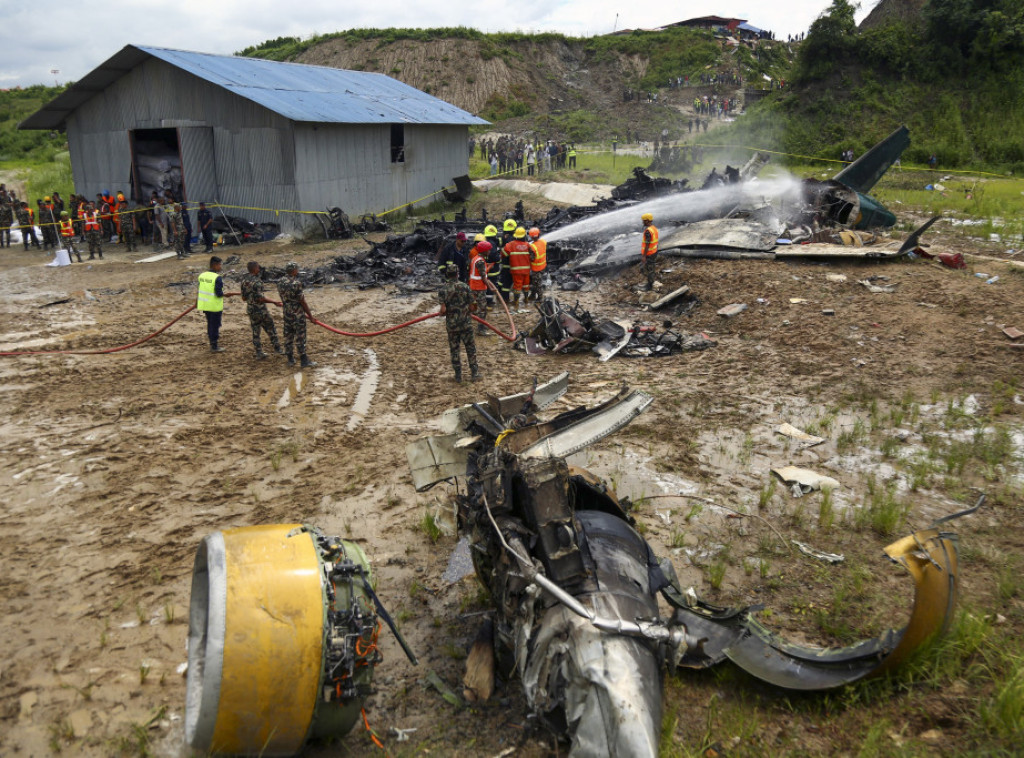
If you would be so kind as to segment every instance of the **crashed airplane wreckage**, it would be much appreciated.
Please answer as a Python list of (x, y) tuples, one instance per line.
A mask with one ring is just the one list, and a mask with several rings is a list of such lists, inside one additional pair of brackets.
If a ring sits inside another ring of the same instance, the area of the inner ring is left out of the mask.
[[(827, 690), (893, 669), (950, 623), (957, 594), (956, 536), (939, 528), (945, 518), (884, 548), (889, 559), (907, 568), (916, 586), (913, 610), (907, 626), (841, 649), (823, 649), (786, 642), (756, 621), (757, 608), (719, 608), (682, 589), (669, 559), (659, 559), (636, 529), (627, 504), (603, 481), (565, 459), (626, 425), (650, 405), (652, 396), (626, 387), (599, 406), (575, 408), (545, 421), (535, 415), (564, 394), (569, 376), (565, 373), (528, 393), (478, 402), (447, 411), (441, 418), (442, 433), (409, 444), (407, 451), (415, 487), (421, 492), (442, 481), (463, 478), (468, 490), (457, 499), (459, 530), (469, 539), (475, 572), (494, 600), (493, 647), (501, 672), (518, 675), (530, 709), (545, 724), (571, 744), (571, 756), (658, 756), (662, 707), (661, 683), (665, 667), (707, 668), (728, 659), (757, 678), (783, 688), (806, 691)], [(468, 679), (466, 684), (488, 696), (492, 682)], [(659, 593), (674, 608), (669, 619), (659, 615)]]
[(902, 126), (828, 181), (787, 179), (757, 180), (757, 174), (767, 160), (757, 155), (741, 169), (728, 169), (723, 176), (713, 171), (699, 191), (672, 193), (569, 224), (546, 235), (548, 249), (571, 261), (565, 269), (590, 275), (612, 271), (635, 262), (640, 245), (639, 212), (652, 212), (659, 229), (659, 253), (669, 257), (786, 259), (791, 258), (898, 258), (916, 247), (920, 236), (936, 219), (932, 219), (900, 246), (870, 246), (880, 239), (865, 230), (893, 227), (896, 216), (868, 194), (910, 143), (908, 128)]
[[(866, 230), (892, 227), (896, 216), (868, 194), (910, 143), (909, 130), (901, 127), (829, 180), (787, 178), (762, 181), (756, 177), (769, 158), (757, 153), (741, 168), (727, 167), (722, 175), (713, 170), (698, 190), (689, 189), (685, 183), (654, 177), (637, 167), (632, 178), (614, 189), (612, 198), (596, 200), (592, 205), (553, 209), (542, 219), (526, 220), (521, 202), (510, 216), (524, 224), (540, 228), (546, 240), (549, 270), (561, 290), (578, 290), (585, 284), (579, 275), (602, 275), (635, 263), (640, 245), (639, 214), (653, 212), (660, 232), (659, 254), (670, 257), (787, 259), (792, 258), (852, 258), (895, 259), (914, 249), (923, 233), (936, 219), (930, 220), (900, 245), (876, 243), (881, 239)], [(423, 222), (409, 235), (390, 235), (359, 254), (338, 256), (326, 265), (299, 273), (305, 284), (354, 283), (361, 289), (393, 284), (406, 291), (431, 291), (437, 288), (436, 257), (441, 247), (460, 231), (471, 236), (502, 219), (488, 216), (470, 220), (464, 208), (450, 221), (443, 219)], [(352, 226), (340, 209), (332, 209), (325, 231), (329, 237), (346, 237), (370, 228), (365, 217), (362, 226)], [(266, 277), (278, 276), (283, 272), (267, 270)]]

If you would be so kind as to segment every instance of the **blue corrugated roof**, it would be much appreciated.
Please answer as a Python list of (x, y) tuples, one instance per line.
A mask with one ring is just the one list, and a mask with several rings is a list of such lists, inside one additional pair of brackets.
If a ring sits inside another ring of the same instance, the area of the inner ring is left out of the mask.
[(743, 22), (736, 27), (740, 30), (747, 31), (760, 34), (763, 30), (753, 26), (747, 22)]
[(351, 71), (333, 68), (149, 47), (128, 45), (18, 125), (22, 129), (51, 129), (63, 127), (69, 115), (77, 108), (152, 56), (263, 106), (294, 121), (322, 123), (404, 123), (463, 125), (489, 123), (455, 106), (382, 74)]
[(217, 55), (143, 46), (135, 46), (140, 50), (295, 121), (325, 123), (372, 123), (483, 124), (487, 122), (453, 105), (385, 75), (294, 63), (284, 63), (252, 58)]

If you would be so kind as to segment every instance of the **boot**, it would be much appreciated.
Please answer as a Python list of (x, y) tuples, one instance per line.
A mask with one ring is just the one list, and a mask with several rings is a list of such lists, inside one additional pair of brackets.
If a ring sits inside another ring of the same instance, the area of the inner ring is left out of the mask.
[(457, 371), (454, 376), (454, 382), (459, 384), (462, 382), (462, 378), (461, 371)]
[(211, 346), (211, 352), (218, 353), (225, 352), (225, 349), (221, 347), (218, 344), (214, 343)]
[(269, 355), (261, 350), (257, 350), (255, 354), (256, 359), (261, 360), (267, 359)]
[(285, 351), (279, 342), (274, 342), (273, 345), (274, 352), (279, 355), (284, 355)]
[(98, 254), (99, 259), (103, 259), (103, 255), (101, 250)]
[(473, 367), (471, 370), (471, 381), (476, 382), (480, 380), (481, 378), (479, 371), (477, 367)]
[(76, 251), (75, 253), (78, 262), (83, 262), (82, 258), (80, 253)]
[(287, 361), (289, 366), (294, 366), (295, 364), (295, 360), (292, 353), (288, 352), (290, 353), (287, 353)]
[(300, 357), (300, 366), (303, 368), (312, 368), (318, 365), (315, 361), (310, 360), (306, 354), (302, 354)]
[(90, 254), (88, 260), (93, 260), (95, 259), (95, 255), (91, 253)]

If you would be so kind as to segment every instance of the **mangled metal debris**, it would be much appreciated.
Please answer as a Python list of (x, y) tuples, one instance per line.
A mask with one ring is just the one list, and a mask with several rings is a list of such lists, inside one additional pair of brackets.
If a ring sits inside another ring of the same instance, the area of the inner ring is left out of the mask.
[(772, 468), (771, 473), (778, 477), (782, 482), (790, 486), (792, 494), (796, 497), (821, 489), (836, 489), (841, 486), (839, 482), (833, 478), (810, 470), (794, 466)]
[[(494, 628), (476, 639), (493, 639), (495, 661), (504, 674), (518, 674), (529, 708), (538, 719), (571, 744), (571, 756), (658, 756), (662, 708), (661, 689), (662, 667), (706, 668), (728, 659), (759, 679), (792, 690), (827, 690), (894, 668), (950, 623), (957, 592), (956, 537), (938, 528), (948, 517), (885, 548), (888, 556), (908, 569), (915, 583), (914, 608), (907, 626), (845, 648), (825, 649), (788, 643), (755, 620), (756, 608), (721, 608), (681, 588), (670, 560), (660, 559), (633, 526), (633, 520), (610, 486), (585, 470), (569, 466), (564, 459), (621, 428), (651, 405), (649, 394), (626, 387), (595, 408), (577, 407), (543, 422), (536, 414), (554, 394), (551, 383), (515, 398), (492, 398), (448, 411), (441, 420), (447, 434), (410, 443), (407, 450), (416, 488), (421, 491), (445, 479), (464, 478), (467, 491), (457, 497), (460, 533), (468, 536), (477, 573), (495, 603)], [(658, 594), (674, 608), (670, 618), (660, 615)], [(557, 378), (554, 391), (564, 392), (564, 377)], [(478, 668), (472, 675), (478, 686), (483, 675)]]
[(547, 298), (536, 307), (540, 317), (533, 329), (522, 331), (516, 346), (526, 351), (528, 355), (540, 355), (550, 353), (570, 353), (592, 351), (598, 353), (602, 362), (616, 355), (627, 357), (663, 357), (683, 352), (703, 350), (716, 345), (706, 334), (690, 334), (672, 329), (672, 322), (665, 322), (660, 332), (656, 326), (636, 324), (608, 319), (599, 320), (578, 304), (568, 308), (555, 299)]

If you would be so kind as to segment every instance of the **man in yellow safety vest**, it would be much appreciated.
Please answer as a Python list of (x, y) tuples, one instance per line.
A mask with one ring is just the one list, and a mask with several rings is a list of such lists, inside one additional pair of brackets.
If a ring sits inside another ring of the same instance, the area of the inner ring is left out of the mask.
[(223, 352), (224, 348), (218, 346), (224, 301), (223, 277), (219, 274), (222, 268), (222, 259), (216, 256), (211, 256), (209, 270), (201, 274), (198, 279), (197, 309), (204, 313), (207, 321), (207, 331), (211, 352)]

